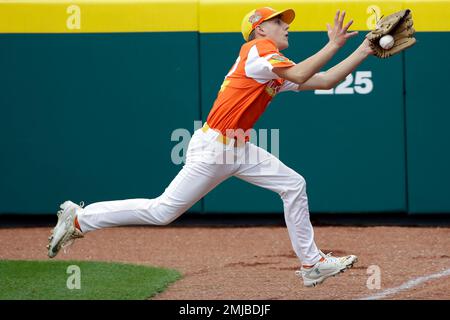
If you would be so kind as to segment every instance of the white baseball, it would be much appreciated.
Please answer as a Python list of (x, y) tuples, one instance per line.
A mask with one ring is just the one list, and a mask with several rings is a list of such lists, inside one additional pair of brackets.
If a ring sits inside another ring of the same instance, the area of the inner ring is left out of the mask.
[(393, 47), (394, 45), (394, 38), (390, 35), (384, 35), (379, 41), (380, 46), (384, 49), (388, 49), (387, 50)]

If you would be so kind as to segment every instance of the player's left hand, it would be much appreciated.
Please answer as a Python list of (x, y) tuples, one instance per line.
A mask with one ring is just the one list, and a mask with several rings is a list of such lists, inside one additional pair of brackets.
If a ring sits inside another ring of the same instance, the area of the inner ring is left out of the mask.
[(346, 41), (350, 38), (355, 36), (359, 33), (356, 31), (348, 32), (349, 27), (353, 24), (353, 20), (350, 20), (343, 28), (343, 23), (345, 16), (345, 11), (343, 11), (341, 15), (339, 9), (336, 13), (334, 20), (334, 24), (333, 28), (328, 22), (327, 26), (329, 41), (340, 48), (345, 45)]
[(367, 55), (374, 55), (375, 52), (374, 51), (371, 47), (370, 45), (370, 41), (369, 40), (365, 38), (363, 42), (362, 43), (359, 48), (361, 51), (362, 52)]

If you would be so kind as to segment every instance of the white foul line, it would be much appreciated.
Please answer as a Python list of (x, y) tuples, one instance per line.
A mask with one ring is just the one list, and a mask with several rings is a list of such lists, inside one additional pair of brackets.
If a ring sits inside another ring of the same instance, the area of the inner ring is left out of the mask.
[(407, 290), (412, 288), (422, 283), (430, 280), (447, 276), (450, 276), (450, 268), (441, 272), (426, 276), (425, 276), (410, 280), (407, 282), (397, 287), (387, 289), (372, 296), (364, 297), (356, 300), (375, 300), (384, 298), (388, 296), (393, 295), (401, 291)]

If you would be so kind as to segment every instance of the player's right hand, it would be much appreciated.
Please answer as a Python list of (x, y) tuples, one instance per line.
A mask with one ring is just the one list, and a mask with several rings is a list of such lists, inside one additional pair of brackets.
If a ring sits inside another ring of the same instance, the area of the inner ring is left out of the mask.
[(334, 18), (334, 24), (333, 28), (328, 22), (327, 25), (328, 35), (330, 43), (340, 48), (345, 45), (346, 41), (350, 38), (355, 36), (359, 33), (356, 31), (348, 32), (348, 28), (352, 25), (353, 21), (354, 20), (350, 20), (343, 28), (343, 23), (345, 16), (345, 11), (343, 11), (341, 15), (338, 9)]

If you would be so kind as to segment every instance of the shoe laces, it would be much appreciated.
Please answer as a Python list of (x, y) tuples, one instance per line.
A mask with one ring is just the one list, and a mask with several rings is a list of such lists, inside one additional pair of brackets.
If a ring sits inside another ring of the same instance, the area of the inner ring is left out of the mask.
[(331, 263), (339, 263), (341, 258), (342, 257), (337, 257), (332, 255), (332, 252), (329, 252), (329, 253), (325, 255), (322, 251), (320, 251), (320, 255), (324, 258), (326, 262)]
[(326, 254), (325, 254), (321, 251), (319, 251), (320, 255), (324, 258), (326, 259), (330, 257), (334, 257), (332, 255), (332, 252), (330, 252)]
[[(319, 251), (320, 256), (326, 259), (331, 258), (336, 258), (332, 256), (332, 252), (330, 252), (326, 254), (324, 253), (320, 250)], [(302, 276), (302, 270), (299, 270), (295, 271), (295, 274), (300, 277)]]
[(85, 237), (84, 236), (83, 233), (78, 230), (77, 231), (76, 227), (70, 236), (70, 238), (61, 245), (61, 247), (66, 255), (67, 251), (68, 253), (68, 248), (73, 244), (76, 239)]
[[(59, 218), (64, 211), (64, 209), (61, 209), (57, 211), (57, 217)], [(84, 201), (82, 201), (79, 203), (79, 207), (84, 208), (85, 204)]]

